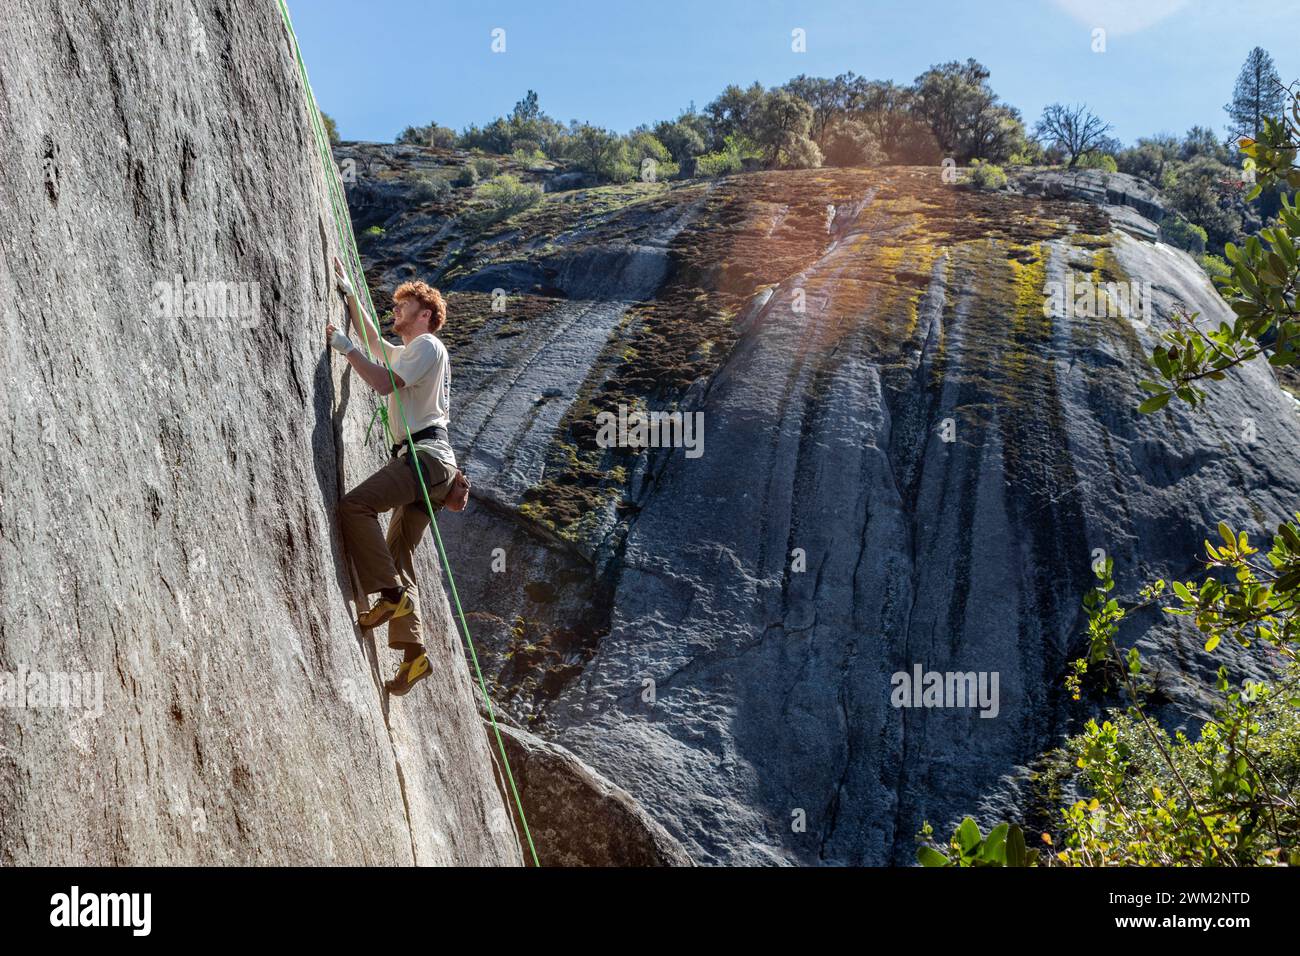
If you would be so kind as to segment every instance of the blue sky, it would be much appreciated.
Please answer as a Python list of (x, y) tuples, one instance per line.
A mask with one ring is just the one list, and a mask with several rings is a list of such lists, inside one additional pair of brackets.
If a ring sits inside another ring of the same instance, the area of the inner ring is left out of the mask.
[[(990, 69), (993, 89), (1032, 123), (1047, 102), (1087, 102), (1125, 142), (1159, 131), (1181, 133), (1196, 123), (1222, 131), (1234, 80), (1250, 48), (1258, 44), (1271, 52), (1285, 83), (1300, 77), (1300, 5), (1286, 0), (1018, 0), (951, 2), (720, 0), (633, 2), (567, 0), (424, 2), (413, 0), (288, 0), (317, 98), (345, 138), (389, 142), (407, 125), (436, 121), (457, 130), (507, 113), (528, 88), (537, 90), (542, 110), (564, 122), (574, 118), (623, 132), (640, 123), (674, 117), (693, 100), (700, 109), (728, 83), (777, 85), (800, 73), (829, 77), (848, 70), (867, 77), (909, 83), (931, 64), (973, 56)], [(805, 30), (807, 52), (791, 51), (791, 30)], [(505, 53), (492, 53), (492, 30), (505, 29)], [(1092, 52), (1094, 28), (1105, 29), (1105, 52)]]

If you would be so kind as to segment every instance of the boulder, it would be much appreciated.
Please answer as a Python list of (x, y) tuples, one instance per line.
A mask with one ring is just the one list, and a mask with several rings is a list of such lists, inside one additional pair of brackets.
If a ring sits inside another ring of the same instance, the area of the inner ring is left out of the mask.
[[(498, 719), (498, 726), (532, 837), (542, 866), (692, 866), (692, 861), (680, 844), (627, 793), (562, 747)], [(492, 735), (492, 726), (485, 721), (485, 729)]]
[(1128, 174), (1095, 169), (1026, 169), (1013, 174), (1017, 188), (1027, 195), (1081, 200), (1102, 206), (1110, 214), (1114, 226), (1148, 241), (1156, 241), (1159, 236), (1159, 226), (1167, 211), (1158, 190), (1142, 179)]

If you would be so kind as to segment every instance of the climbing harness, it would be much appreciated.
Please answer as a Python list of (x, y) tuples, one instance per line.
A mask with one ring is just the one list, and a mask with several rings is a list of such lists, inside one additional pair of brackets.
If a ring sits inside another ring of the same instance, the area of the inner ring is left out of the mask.
[[(367, 312), (378, 332), (380, 326), (361, 263), (339, 175), (331, 157), (321, 115), (308, 79), (305, 65), (285, 0), (277, 0), (302, 81), (307, 106), (329, 193), (340, 250), (347, 256), (345, 269), (354, 286), (365, 290)], [(465, 641), (484, 700), (534, 866), (540, 865), (491, 702), (456, 587), (417, 454), (411, 454), (437, 546), (453, 597)], [(407, 440), (413, 450), (414, 442), (386, 352), (380, 347), (380, 353), (389, 376)], [(382, 403), (372, 416), (366, 432), (367, 440), (377, 415), (383, 422), (391, 443), (395, 444), (386, 409)], [(362, 337), (368, 357), (374, 361), (369, 342), (369, 328), (362, 327)], [(363, 281), (357, 283), (354, 278), (354, 269)]]
[[(418, 443), (427, 439), (439, 440), (443, 442), (450, 441), (445, 426), (434, 424), (418, 431), (411, 437), (409, 442), (400, 442), (392, 445), (390, 449), (391, 457), (395, 458), (405, 456), (407, 463), (411, 465), (418, 483), (421, 479)], [(449, 468), (448, 477), (439, 482), (434, 488), (446, 486), (450, 489), (460, 486), (458, 481), (463, 475), (459, 468)], [(453, 511), (463, 510), (464, 505), (456, 506), (456, 502), (449, 502), (445, 494), (443, 500), (437, 508), (449, 507)], [(427, 514), (425, 502), (416, 502), (414, 507)]]

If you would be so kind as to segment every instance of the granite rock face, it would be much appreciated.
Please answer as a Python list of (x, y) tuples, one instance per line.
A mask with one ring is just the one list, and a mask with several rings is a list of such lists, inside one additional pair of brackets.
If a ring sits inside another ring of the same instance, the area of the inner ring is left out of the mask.
[(1113, 226), (1139, 238), (1154, 242), (1159, 238), (1160, 226), (1167, 211), (1159, 191), (1142, 179), (1128, 174), (1095, 169), (1029, 169), (1015, 173), (1013, 179), (1016, 188), (1031, 196), (1076, 199), (1100, 205), (1109, 213)]
[(338, 248), (324, 177), (289, 40), (274, 2), (104, 4), (18, 0), (0, 18), (0, 313), (3, 319), (0, 403), (0, 666), (11, 692), (20, 674), (24, 706), (0, 707), (0, 862), (7, 864), (321, 863), (519, 865), (524, 859), (504, 807), (432, 546), (419, 554), (434, 676), (406, 699), (386, 701), (381, 687), (394, 665), (388, 650), (353, 626), (353, 593), (334, 518), (339, 495), (384, 462), (384, 450), (361, 441), (375, 398), (324, 345), (324, 322), (344, 318), (327, 269)]
[(1027, 195), (1077, 199), (1108, 207), (1129, 206), (1149, 220), (1157, 224), (1163, 219), (1166, 209), (1159, 190), (1140, 178), (1129, 174), (1096, 169), (1025, 169), (1014, 174), (1015, 185)]
[[(1189, 256), (1115, 235), (1114, 262), (1152, 287), (1153, 318), (1045, 321), (1017, 300), (1005, 249), (995, 242), (956, 246), (939, 255), (915, 316), (879, 295), (863, 300), (843, 277), (856, 271), (852, 232), (795, 283), (826, 297), (815, 313), (791, 314), (781, 288), (754, 315), (726, 364), (687, 406), (704, 412), (709, 451), (696, 461), (676, 452), (658, 456), (621, 556), (609, 631), (580, 675), (545, 712), (553, 736), (633, 793), (678, 835), (698, 862), (910, 863), (923, 819), (941, 829), (982, 807), (986, 825), (1017, 806), (1004, 797), (1000, 778), (1060, 739), (1071, 713), (1061, 685), (1067, 661), (1081, 652), (1083, 595), (1098, 548), (1113, 559), (1132, 589), (1149, 574), (1192, 574), (1200, 540), (1221, 518), (1258, 535), (1292, 508), (1300, 492), (1300, 421), (1265, 366), (1254, 366), (1224, 387), (1204, 417), (1176, 408), (1166, 420), (1137, 417), (1137, 356), (1180, 298), (1217, 323), (1227, 311)], [(1165, 628), (1148, 633), (1143, 649), (1158, 670), (1172, 725), (1206, 709), (1191, 689), (1225, 659), (1199, 654), (1195, 637)], [(998, 675), (997, 707), (896, 708), (893, 675), (925, 671)], [(1091, 270), (1093, 257), (1062, 239), (1044, 242), (1034, 285), (1064, 279), (1071, 262)], [(882, 326), (898, 330), (904, 348), (883, 353), (871, 338)], [(1259, 663), (1226, 655), (1248, 674), (1260, 676)], [(640, 692), (647, 677), (656, 683), (653, 705)]]
[[(1220, 383), (1207, 409), (1138, 416), (1143, 356), (1180, 307), (1216, 324), (1229, 312), (1193, 258), (1125, 225), (1159, 215), (1159, 199), (1108, 175), (1048, 176), (1035, 188), (989, 194), (943, 184), (931, 169), (891, 168), (764, 173), (672, 186), (615, 209), (561, 194), (485, 236), (463, 233), (452, 210), (425, 210), (420, 229), (456, 239), (395, 261), (381, 243), (370, 255), (395, 274), (409, 261), (452, 293), (453, 439), (482, 491), (446, 537), (497, 699), (535, 734), (568, 748), (639, 802), (701, 863), (910, 864), (923, 819), (940, 830), (972, 812), (985, 828), (1033, 801), (1027, 768), (1091, 712), (1067, 699), (1063, 677), (1087, 643), (1081, 603), (1096, 557), (1111, 556), (1123, 597), (1153, 576), (1194, 575), (1200, 542), (1221, 518), (1259, 537), (1292, 512), (1300, 492), (1297, 407), (1261, 362)], [(1122, 636), (1139, 644), (1157, 676), (1159, 718), (1169, 727), (1191, 727), (1207, 713), (1206, 680), (1224, 662), (1237, 678), (1268, 673), (1267, 654), (1224, 648), (1206, 656), (1195, 636), (1152, 613)], [(590, 418), (630, 393), (649, 409), (703, 414), (703, 455), (679, 447), (598, 449)], [(989, 706), (900, 707), (895, 678), (916, 670), (998, 678)], [(516, 319), (487, 312), (472, 295), (505, 274), (546, 277), (568, 298)], [(660, 276), (627, 267), (650, 238), (663, 236), (670, 267)]]

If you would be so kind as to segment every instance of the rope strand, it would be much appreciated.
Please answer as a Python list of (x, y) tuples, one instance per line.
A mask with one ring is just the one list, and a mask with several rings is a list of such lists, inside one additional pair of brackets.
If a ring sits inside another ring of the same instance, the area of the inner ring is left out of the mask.
[[(367, 314), (373, 320), (376, 331), (382, 333), (360, 259), (345, 198), (330, 152), (319, 109), (308, 79), (305, 65), (285, 0), (278, 0), (283, 21), (289, 36), (302, 80), (309, 113), (329, 192), (340, 248), (347, 258), (344, 269), (356, 288), (353, 266), (362, 279), (360, 286), (365, 290)], [(450, 565), (440, 533), (402, 402), (395, 383), (393, 371), (385, 350), (380, 346), (380, 354), (386, 367), (406, 435), (437, 546), (453, 597), (457, 614), (505, 769), (534, 865), (540, 865), (482, 672), (455, 584)], [(381, 403), (376, 412), (383, 421), (391, 444), (395, 444), (385, 408)], [(368, 356), (374, 360), (369, 344), (369, 331), (363, 328), (363, 338)]]

